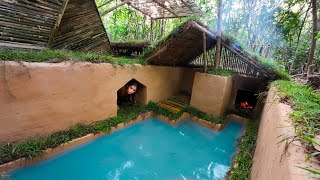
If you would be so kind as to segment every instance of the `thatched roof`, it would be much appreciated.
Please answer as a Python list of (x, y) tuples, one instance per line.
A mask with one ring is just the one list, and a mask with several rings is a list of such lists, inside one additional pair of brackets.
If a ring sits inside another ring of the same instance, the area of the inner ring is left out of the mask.
[[(184, 66), (188, 64), (192, 61), (197, 57), (203, 53), (203, 48), (202, 44), (203, 44), (202, 38), (203, 32), (208, 31), (197, 23), (192, 20), (183, 24), (173, 33), (162, 43), (158, 45), (146, 59), (150, 64), (170, 66)], [(216, 39), (210, 36), (207, 40), (207, 49), (211, 49), (215, 44)]]
[(26, 48), (33, 49), (53, 48), (58, 49), (66, 49), (87, 52), (102, 53), (104, 54), (112, 52), (107, 35), (101, 20), (94, 0), (53, 0), (51, 1), (1, 1), (0, 4), (0, 25), (0, 47)]
[[(183, 24), (172, 34), (160, 44), (155, 47), (152, 51), (145, 59), (149, 64), (167, 66), (180, 66), (184, 67), (189, 66), (195, 65), (192, 63), (195, 59), (203, 54), (203, 33), (206, 37), (206, 50), (215, 50), (217, 35), (193, 20), (191, 20)], [(221, 37), (222, 41), (222, 46), (225, 51), (221, 58), (222, 60), (221, 64), (222, 68), (232, 71), (234, 73), (257, 77), (262, 77), (273, 78), (276, 76), (276, 72), (269, 68), (264, 66), (256, 59), (250, 53), (243, 50), (236, 45), (232, 43), (229, 39), (225, 37)], [(211, 60), (215, 58), (212, 56)]]

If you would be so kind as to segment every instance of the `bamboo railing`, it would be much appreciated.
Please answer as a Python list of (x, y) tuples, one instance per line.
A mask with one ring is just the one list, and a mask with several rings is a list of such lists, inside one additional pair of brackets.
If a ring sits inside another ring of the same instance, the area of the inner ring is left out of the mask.
[[(240, 57), (236, 54), (233, 53), (226, 48), (222, 46), (221, 52), (221, 56), (220, 69), (230, 70), (233, 74), (237, 74), (242, 75), (254, 77), (260, 77), (261, 73), (260, 73), (258, 68), (255, 67), (251, 64), (247, 62)], [(215, 60), (216, 48), (212, 48), (212, 49), (206, 51), (207, 63), (208, 69), (213, 69)], [(204, 56), (200, 55), (195, 60), (190, 63), (190, 65), (195, 66), (203, 66), (204, 62), (203, 61), (203, 57)]]

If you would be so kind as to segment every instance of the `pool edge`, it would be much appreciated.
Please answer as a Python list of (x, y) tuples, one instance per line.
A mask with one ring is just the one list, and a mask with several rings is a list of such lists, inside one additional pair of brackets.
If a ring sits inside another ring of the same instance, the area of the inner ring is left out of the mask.
[(116, 126), (112, 127), (109, 132), (102, 132), (95, 134), (91, 133), (79, 138), (77, 138), (69, 142), (62, 144), (55, 148), (48, 149), (41, 155), (32, 159), (22, 158), (0, 165), (0, 174), (10, 172), (19, 168), (30, 166), (41, 161), (45, 160), (62, 153), (75, 147), (93, 140), (105, 135), (132, 125), (133, 124), (146, 120), (146, 119), (154, 117), (158, 119), (171, 125), (176, 125), (180, 123), (183, 119), (189, 119), (215, 131), (221, 131), (227, 123), (232, 120), (237, 121), (241, 123), (246, 123), (248, 119), (242, 117), (234, 114), (229, 114), (222, 124), (215, 124), (192, 115), (188, 113), (184, 113), (176, 120), (171, 120), (170, 118), (160, 115), (158, 115), (152, 112), (148, 112), (143, 114), (142, 114), (130, 121), (121, 123)]

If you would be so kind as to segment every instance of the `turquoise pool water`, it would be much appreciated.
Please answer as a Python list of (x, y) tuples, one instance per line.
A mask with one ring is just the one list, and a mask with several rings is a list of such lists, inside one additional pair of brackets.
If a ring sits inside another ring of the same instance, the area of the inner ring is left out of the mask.
[(175, 127), (156, 119), (152, 118), (102, 137), (73, 149), (55, 157), (32, 166), (14, 171), (10, 175), (12, 180), (115, 180), (119, 179), (128, 180), (132, 179), (147, 180), (157, 179), (174, 180), (179, 179), (183, 180), (188, 179), (223, 179), (231, 164), (232, 155), (236, 152), (236, 140), (240, 135), (244, 127), (242, 124), (232, 121), (220, 132), (215, 132), (194, 122), (189, 120), (185, 120)]

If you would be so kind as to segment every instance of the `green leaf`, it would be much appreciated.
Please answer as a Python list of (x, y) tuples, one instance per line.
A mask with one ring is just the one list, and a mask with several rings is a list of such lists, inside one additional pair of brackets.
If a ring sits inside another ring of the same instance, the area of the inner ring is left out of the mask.
[(297, 167), (301, 169), (305, 170), (313, 174), (320, 175), (320, 171), (318, 170), (313, 170), (308, 168), (296, 166)]

